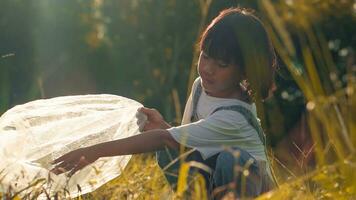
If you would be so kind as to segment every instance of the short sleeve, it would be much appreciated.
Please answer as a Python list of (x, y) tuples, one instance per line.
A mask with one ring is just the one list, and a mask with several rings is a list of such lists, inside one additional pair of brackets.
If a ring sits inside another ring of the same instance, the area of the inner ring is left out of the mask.
[(173, 138), (179, 143), (189, 147), (195, 148), (204, 147), (214, 147), (226, 145), (233, 145), (245, 142), (246, 140), (253, 139), (256, 135), (253, 129), (251, 130), (247, 121), (240, 113), (233, 111), (227, 110), (223, 110), (215, 113), (211, 115), (206, 118), (193, 123), (191, 123), (168, 129)]

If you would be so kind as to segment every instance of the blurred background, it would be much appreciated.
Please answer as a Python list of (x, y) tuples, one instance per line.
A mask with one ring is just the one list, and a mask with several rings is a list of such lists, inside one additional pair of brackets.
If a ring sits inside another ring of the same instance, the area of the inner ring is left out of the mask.
[[(123, 96), (139, 101), (147, 107), (153, 107), (160, 111), (167, 121), (174, 125), (179, 124), (192, 80), (196, 75), (197, 50), (196, 45), (202, 30), (212, 18), (216, 16), (222, 9), (234, 6), (238, 6), (255, 9), (258, 16), (266, 20), (256, 0), (106, 0), (0, 0), (0, 115), (15, 105), (38, 99), (68, 95), (99, 94), (105, 93)], [(273, 0), (272, 2), (291, 35), (292, 43), (298, 39), (298, 24), (303, 22), (299, 20), (300, 14), (308, 14), (316, 32), (323, 36), (337, 70), (325, 76), (331, 78), (334, 84), (342, 88), (347, 84), (348, 74), (355, 74), (356, 20), (356, 2), (352, 0), (298, 0)], [(305, 166), (313, 165), (314, 161), (311, 153), (314, 144), (311, 140), (305, 118), (306, 99), (280, 58), (279, 63), (279, 71), (276, 77), (277, 90), (272, 98), (265, 102), (265, 129), (269, 143), (281, 163), (287, 164), (289, 169), (303, 171)], [(303, 54), (297, 54), (297, 58), (303, 59)], [(300, 45), (294, 44), (297, 51)], [(320, 67), (315, 69), (323, 71)]]

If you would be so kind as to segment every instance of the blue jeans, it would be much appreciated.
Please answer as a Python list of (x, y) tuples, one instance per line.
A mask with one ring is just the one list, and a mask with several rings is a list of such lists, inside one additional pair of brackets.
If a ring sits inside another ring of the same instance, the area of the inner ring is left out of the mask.
[[(208, 193), (212, 198), (221, 196), (229, 192), (233, 192), (238, 197), (244, 196), (245, 197), (254, 197), (272, 188), (266, 188), (266, 183), (270, 184), (271, 182), (269, 176), (268, 176), (263, 163), (259, 162), (255, 159), (247, 152), (239, 148), (234, 147), (231, 151), (223, 151), (205, 160), (203, 159), (198, 151), (194, 151), (185, 157), (185, 162), (193, 161), (200, 162), (212, 169), (210, 173), (202, 169), (192, 168), (190, 172), (198, 172), (205, 178)], [(178, 177), (178, 173), (180, 166), (180, 159), (177, 159), (180, 153), (176, 150), (166, 149), (161, 151), (156, 152), (156, 157), (159, 165), (164, 171), (167, 180), (174, 189), (176, 188)]]

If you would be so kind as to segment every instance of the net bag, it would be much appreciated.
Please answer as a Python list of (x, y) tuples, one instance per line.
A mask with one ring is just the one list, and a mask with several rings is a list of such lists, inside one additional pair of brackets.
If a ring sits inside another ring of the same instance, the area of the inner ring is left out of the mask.
[[(113, 95), (84, 95), (80, 96), (68, 96), (34, 101), (21, 105), (16, 106), (5, 113), (0, 117), (0, 190), (6, 191), (10, 188), (14, 191), (19, 191), (31, 186), (30, 191), (35, 187), (40, 187), (51, 193), (58, 191), (67, 191), (70, 197), (74, 197), (80, 194), (84, 194), (92, 191), (109, 181), (119, 176), (131, 157), (131, 155), (101, 158), (78, 172), (69, 179), (66, 174), (56, 175), (48, 171), (54, 167), (49, 162), (62, 155), (75, 149), (117, 139), (128, 137), (139, 133), (139, 127), (146, 121), (144, 114), (137, 114), (137, 109), (143, 105), (135, 101), (124, 97)], [(142, 124), (137, 125), (137, 118), (142, 118), (138, 121)]]

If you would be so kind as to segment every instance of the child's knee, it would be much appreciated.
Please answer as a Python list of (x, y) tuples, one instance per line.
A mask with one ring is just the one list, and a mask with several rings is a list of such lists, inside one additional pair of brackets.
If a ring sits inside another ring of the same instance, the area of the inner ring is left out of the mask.
[(258, 190), (260, 183), (258, 171), (258, 165), (255, 159), (246, 152), (237, 150), (235, 151), (224, 151), (219, 154), (216, 161), (216, 165), (214, 175), (214, 182), (216, 187), (227, 185), (233, 182), (239, 194), (241, 189), (240, 183), (241, 185), (241, 176), (245, 176), (244, 175), (243, 171), (247, 169), (249, 173), (246, 178), (246, 191), (249, 196), (254, 196), (258, 194)]
[(223, 151), (225, 152), (220, 152), (216, 160), (216, 164), (213, 177), (215, 186), (222, 186), (227, 184), (233, 181), (234, 179), (234, 170), (235, 158), (231, 152)]

